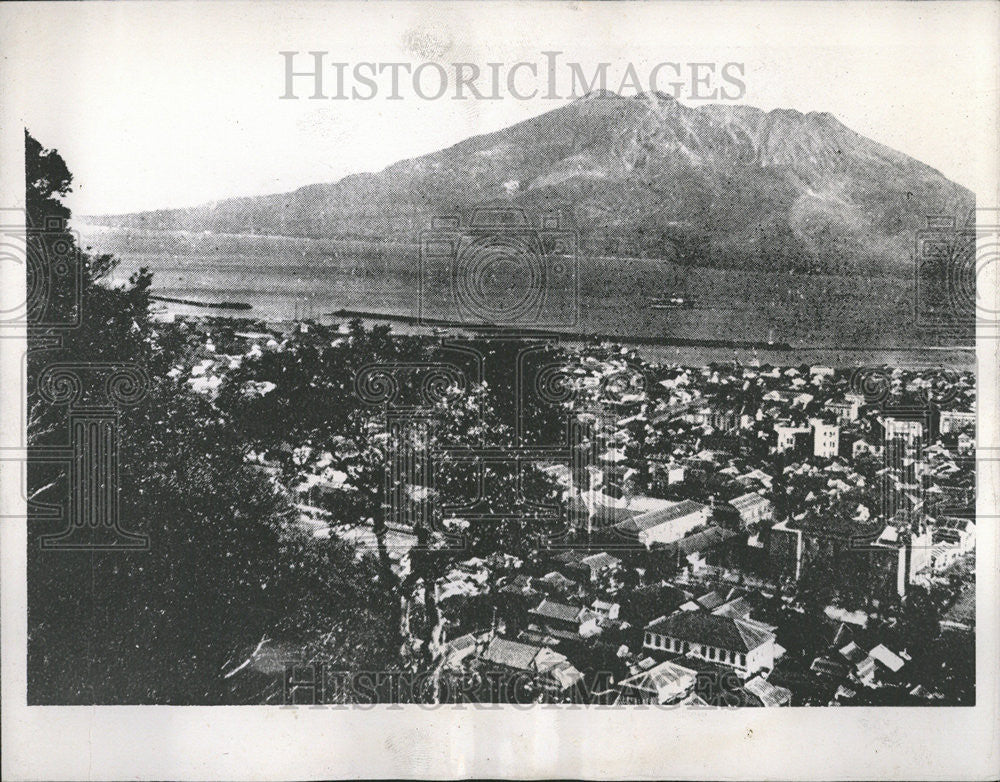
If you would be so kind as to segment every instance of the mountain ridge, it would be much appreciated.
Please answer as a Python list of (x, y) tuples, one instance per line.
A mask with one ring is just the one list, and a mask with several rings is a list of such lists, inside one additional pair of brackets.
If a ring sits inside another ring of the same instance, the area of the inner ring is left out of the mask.
[(832, 273), (897, 274), (912, 268), (913, 237), (928, 215), (951, 214), (961, 221), (976, 205), (973, 194), (924, 163), (854, 132), (829, 113), (710, 104), (690, 108), (665, 93), (624, 96), (600, 91), (500, 130), (466, 139), (436, 152), (396, 162), (378, 172), (350, 174), (334, 182), (307, 185), (285, 193), (227, 199), (196, 207), (89, 217), (91, 224), (133, 228), (401, 240), (413, 236), (437, 214), (467, 214), (477, 205), (503, 203), (521, 207), (532, 213), (558, 211), (577, 232), (590, 253), (657, 256), (701, 266)]

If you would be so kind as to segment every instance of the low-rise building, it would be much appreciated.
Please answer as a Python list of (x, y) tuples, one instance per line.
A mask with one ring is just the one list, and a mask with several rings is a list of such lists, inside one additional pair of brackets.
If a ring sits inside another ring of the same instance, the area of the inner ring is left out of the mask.
[(871, 649), (869, 653), (874, 660), (882, 665), (888, 673), (894, 674), (898, 673), (904, 667), (905, 661), (898, 655), (889, 649), (883, 644), (879, 644)]
[(860, 404), (857, 399), (846, 399), (841, 401), (832, 400), (828, 401), (824, 405), (824, 409), (837, 417), (838, 424), (843, 424), (850, 423), (858, 419), (860, 408)]
[(942, 434), (947, 434), (967, 429), (974, 429), (976, 425), (976, 413), (969, 411), (941, 411), (939, 415), (939, 432)]
[(676, 563), (679, 568), (685, 564), (697, 573), (712, 561), (723, 562), (727, 560), (727, 553), (732, 541), (740, 536), (735, 531), (714, 525), (703, 530), (689, 534), (673, 542), (657, 546), (657, 550)]
[(875, 444), (864, 437), (858, 437), (851, 445), (851, 453), (852, 459), (857, 460), (863, 455), (880, 456), (884, 450), (884, 446), (880, 444)]
[(934, 526), (932, 535), (934, 543), (946, 543), (955, 546), (960, 554), (966, 553), (975, 549), (975, 524), (971, 519), (956, 517), (946, 517), (937, 521)]
[(697, 675), (695, 671), (670, 661), (664, 661), (647, 670), (635, 674), (618, 683), (619, 696), (616, 705), (665, 705), (679, 702), (693, 691), (697, 681)]
[(605, 552), (599, 552), (582, 558), (580, 564), (588, 570), (592, 582), (603, 576), (613, 573), (620, 569), (622, 563), (619, 559)]
[(476, 638), (471, 634), (465, 634), (449, 641), (446, 645), (445, 650), (445, 660), (447, 665), (454, 666), (459, 666), (475, 654), (476, 648)]
[(799, 450), (810, 434), (811, 430), (808, 425), (785, 422), (775, 423), (774, 429), (776, 437), (776, 449), (778, 452), (793, 451)]
[(744, 529), (751, 525), (770, 520), (773, 515), (771, 502), (757, 492), (751, 492), (739, 496), (729, 501), (729, 505), (733, 508), (739, 517), (741, 525)]
[(538, 606), (528, 612), (529, 630), (536, 633), (540, 632), (561, 640), (573, 640), (592, 636), (599, 633), (598, 621), (602, 618), (591, 609), (562, 603), (545, 598)]
[(707, 523), (711, 512), (709, 506), (690, 500), (685, 500), (673, 504), (669, 507), (644, 513), (615, 525), (616, 533), (623, 539), (636, 542), (648, 548), (657, 543), (670, 543), (683, 537), (696, 528)]
[(772, 684), (760, 676), (755, 676), (746, 682), (742, 689), (749, 696), (748, 700), (751, 705), (758, 705), (762, 707), (782, 707), (791, 705), (792, 693), (789, 689)]
[(552, 571), (537, 579), (537, 588), (549, 594), (571, 594), (581, 591), (581, 587), (579, 583), (569, 578), (557, 571)]
[(748, 619), (713, 614), (702, 611), (680, 611), (653, 621), (645, 627), (643, 648), (651, 652), (684, 654), (732, 668), (742, 675), (747, 676), (762, 670), (772, 670), (774, 663), (775, 634), (766, 626)]
[(651, 480), (658, 481), (666, 485), (671, 485), (682, 482), (685, 477), (685, 465), (670, 458), (651, 458), (649, 461), (649, 472)]
[(956, 545), (949, 543), (940, 543), (933, 546), (930, 556), (931, 564), (933, 570), (939, 573), (945, 571), (953, 565), (959, 560), (961, 553)]
[(583, 674), (572, 665), (565, 656), (548, 647), (524, 643), (497, 636), (484, 639), (478, 646), (475, 657), (477, 668), (492, 672), (507, 672), (530, 678), (534, 683), (544, 691), (552, 694), (558, 694), (571, 689), (583, 680)]
[(756, 468), (738, 476), (735, 480), (740, 483), (744, 483), (759, 482), (765, 489), (771, 489), (773, 483), (773, 479), (769, 474), (758, 468)]
[(620, 613), (621, 606), (617, 603), (599, 599), (594, 600), (590, 607), (593, 612), (599, 616), (601, 620), (618, 620)]
[(926, 433), (924, 421), (918, 418), (903, 418), (892, 416), (882, 416), (879, 420), (886, 441), (901, 439), (908, 443), (924, 439)]
[(798, 406), (804, 408), (812, 402), (815, 397), (811, 394), (804, 392), (795, 395), (792, 400), (793, 406)]
[(560, 571), (569, 578), (584, 583), (593, 582), (606, 575), (617, 571), (621, 566), (621, 560), (603, 551), (588, 555), (583, 551), (570, 550), (558, 554), (554, 558)]

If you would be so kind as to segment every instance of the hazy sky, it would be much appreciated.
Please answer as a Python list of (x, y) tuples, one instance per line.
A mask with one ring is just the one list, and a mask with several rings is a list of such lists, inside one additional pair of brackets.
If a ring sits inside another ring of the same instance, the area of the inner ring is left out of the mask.
[(922, 160), (996, 204), (998, 69), (998, 5), (911, 3), (875, 4), (586, 4), (427, 3), (358, 6), (346, 3), (279, 4), (163, 3), (32, 3), (6, 12), (15, 22), (0, 32), (6, 76), (17, 61), (14, 92), (4, 97), (43, 144), (59, 148), (77, 178), (71, 205), (78, 215), (193, 205), (225, 197), (285, 191), (309, 183), (333, 181), (352, 172), (377, 170), (396, 161), (444, 148), (473, 134), (491, 131), (562, 105), (566, 100), (421, 100), (407, 87), (402, 100), (389, 100), (386, 88), (373, 100), (278, 100), (284, 89), (283, 51), (328, 51), (327, 61), (478, 63), (544, 62), (543, 51), (561, 50), (561, 62), (578, 61), (588, 73), (604, 60), (618, 73), (631, 61), (643, 75), (657, 62), (744, 62), (745, 103), (768, 110), (779, 107), (831, 112), (852, 129)]

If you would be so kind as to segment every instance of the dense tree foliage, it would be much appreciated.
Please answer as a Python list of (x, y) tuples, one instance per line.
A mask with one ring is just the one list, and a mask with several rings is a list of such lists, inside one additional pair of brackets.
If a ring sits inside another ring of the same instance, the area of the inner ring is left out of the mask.
[[(66, 508), (66, 466), (30, 459), (28, 471), (29, 514), (28, 559), (28, 697), (30, 703), (222, 703), (240, 699), (238, 681), (227, 678), (264, 639), (290, 637), (342, 665), (381, 664), (378, 627), (385, 625), (386, 608), (370, 595), (371, 563), (341, 542), (308, 539), (289, 523), (293, 511), (284, 493), (245, 461), (246, 445), (212, 404), (166, 375), (165, 369), (182, 359), (185, 341), (156, 327), (149, 315), (150, 274), (143, 269), (124, 287), (106, 284), (115, 259), (87, 254), (73, 243), (72, 262), (79, 266), (80, 293), (62, 288), (54, 276), (45, 323), (69, 322), (72, 307), (81, 307), (78, 328), (36, 328), (29, 333), (29, 445), (65, 446), (68, 440), (66, 407), (45, 402), (35, 387), (41, 373), (54, 362), (130, 364), (149, 376), (150, 390), (133, 406), (121, 411), (118, 422), (119, 498), (123, 527), (149, 535), (149, 550), (111, 552), (42, 550), (40, 536), (63, 530), (67, 519), (45, 515), (46, 505)], [(73, 234), (55, 228), (51, 218), (70, 217), (61, 199), (70, 191), (72, 178), (62, 157), (26, 135), (27, 199), (29, 226), (46, 226), (72, 244)]]
[[(388, 634), (400, 665), (412, 670), (441, 671), (445, 618), (437, 599), (437, 583), (458, 560), (499, 554), (525, 558), (550, 535), (565, 532), (566, 519), (559, 515), (556, 486), (535, 464), (477, 458), (474, 452), (489, 449), (502, 454), (517, 442), (515, 416), (524, 410), (516, 403), (516, 371), (478, 374), (482, 366), (518, 367), (517, 350), (501, 343), (466, 343), (461, 350), (417, 338), (391, 337), (385, 329), (366, 330), (356, 321), (345, 330), (317, 328), (295, 335), (282, 349), (245, 360), (221, 388), (216, 406), (244, 438), (277, 462), (286, 485), (297, 486), (325, 469), (342, 477), (339, 483), (310, 494), (309, 503), (327, 513), (334, 531), (366, 528), (375, 536), (379, 565), (372, 587), (389, 607)], [(416, 545), (399, 567), (389, 536), (402, 527), (416, 535)], [(391, 400), (372, 402), (358, 387), (369, 369), (379, 374), (378, 390), (392, 389)], [(411, 465), (425, 464), (431, 472), (421, 477), (392, 471), (394, 453), (409, 452)], [(535, 413), (530, 430), (535, 436), (543, 428), (560, 443), (559, 417)], [(455, 367), (453, 378), (427, 393), (426, 379), (434, 367)], [(398, 428), (389, 430), (386, 415), (404, 405), (408, 411)], [(267, 382), (266, 394), (247, 393)], [(400, 499), (389, 503), (387, 488)], [(484, 629), (486, 616), (481, 611), (479, 629)]]
[[(125, 285), (108, 284), (116, 259), (84, 252), (62, 228), (79, 270), (80, 290), (53, 290), (46, 322), (80, 321), (76, 328), (35, 329), (29, 359), (30, 442), (34, 446), (67, 445), (67, 407), (47, 403), (34, 385), (53, 362), (131, 364), (148, 377), (149, 391), (118, 417), (119, 495), (122, 526), (150, 537), (148, 551), (42, 551), (40, 537), (63, 529), (66, 520), (32, 512), (29, 530), (29, 699), (38, 703), (214, 703), (252, 701), (269, 689), (267, 681), (254, 682), (249, 656), (270, 641), (343, 670), (440, 669), (445, 621), (437, 602), (436, 583), (458, 559), (499, 553), (523, 556), (566, 521), (549, 517), (556, 488), (535, 466), (491, 463), (438, 453), (458, 444), (507, 449), (516, 439), (515, 374), (504, 371), (463, 388), (438, 388), (427, 432), (413, 427), (402, 434), (419, 459), (436, 458), (434, 490), (418, 501), (433, 504), (433, 514), (413, 527), (418, 543), (402, 568), (390, 548), (385, 486), (392, 442), (379, 407), (364, 404), (355, 387), (360, 373), (369, 365), (418, 364), (445, 360), (434, 347), (355, 323), (344, 333), (321, 328), (300, 334), (281, 349), (246, 358), (212, 400), (192, 392), (175, 368), (189, 367), (202, 347), (185, 324), (158, 324), (149, 316), (151, 275), (142, 269)], [(60, 155), (26, 136), (30, 224), (50, 227), (70, 216), (63, 202), (73, 179)], [(294, 499), (283, 490), (315, 471), (320, 457), (349, 477), (343, 486), (316, 501), (334, 519), (332, 537), (317, 540), (300, 531)], [(29, 466), (29, 493), (37, 508), (64, 503), (68, 491), (66, 466), (34, 461)], [(366, 525), (376, 534), (376, 557), (343, 542), (336, 531)], [(447, 541), (441, 508), (467, 505), (476, 519)], [(279, 458), (281, 470), (277, 484), (249, 457), (253, 452)], [(502, 367), (516, 357), (498, 354), (510, 346), (477, 345), (484, 362)], [(528, 429), (559, 434), (557, 417), (535, 415)], [(247, 393), (248, 385), (271, 384), (271, 393)], [(399, 489), (410, 491), (409, 479), (397, 475)], [(476, 501), (478, 485), (491, 488)]]

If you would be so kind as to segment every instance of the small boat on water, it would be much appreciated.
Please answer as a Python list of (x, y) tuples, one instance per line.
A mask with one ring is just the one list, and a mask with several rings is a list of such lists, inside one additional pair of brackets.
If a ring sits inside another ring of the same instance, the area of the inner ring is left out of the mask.
[(694, 301), (689, 298), (681, 296), (671, 296), (654, 299), (650, 304), (650, 308), (655, 310), (676, 309), (694, 309)]

